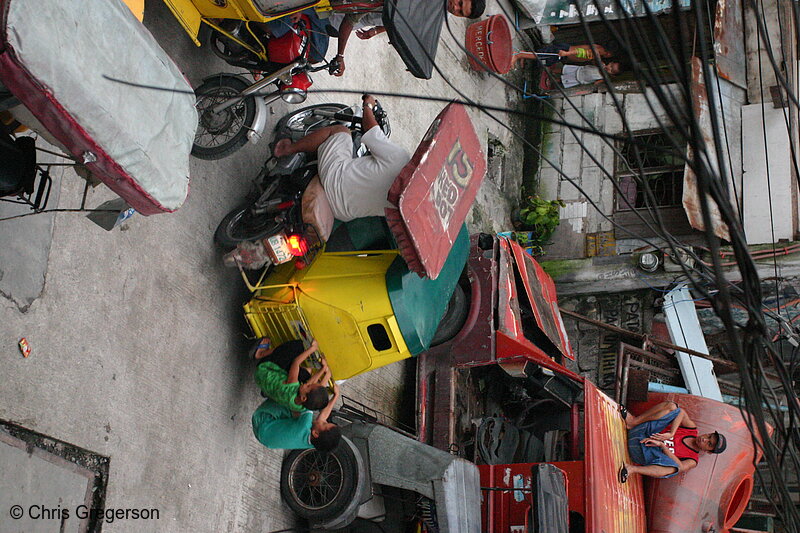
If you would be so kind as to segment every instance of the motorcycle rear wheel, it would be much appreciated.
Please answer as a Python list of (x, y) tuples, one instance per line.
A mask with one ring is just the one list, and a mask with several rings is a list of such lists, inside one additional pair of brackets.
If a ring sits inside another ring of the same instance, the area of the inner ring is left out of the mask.
[(236, 96), (247, 88), (247, 84), (239, 79), (228, 77), (219, 77), (208, 80), (196, 89), (196, 107), (199, 117), (198, 126), (191, 152), (195, 157), (206, 160), (215, 160), (223, 158), (241, 148), (247, 141), (247, 131), (252, 125), (255, 116), (256, 106), (253, 97), (246, 98), (220, 113), (214, 113), (211, 108), (216, 105)]
[(283, 227), (283, 223), (277, 221), (272, 217), (261, 214), (254, 214), (251, 209), (253, 204), (249, 203), (239, 206), (227, 214), (219, 224), (214, 235), (215, 242), (222, 247), (234, 247), (241, 242), (259, 240), (277, 233)]
[[(212, 51), (216, 56), (230, 64), (247, 60), (251, 60), (254, 56), (250, 51), (217, 30), (212, 29), (210, 33), (208, 43)], [(235, 27), (229, 29), (233, 35), (240, 39), (245, 39), (241, 32)]]

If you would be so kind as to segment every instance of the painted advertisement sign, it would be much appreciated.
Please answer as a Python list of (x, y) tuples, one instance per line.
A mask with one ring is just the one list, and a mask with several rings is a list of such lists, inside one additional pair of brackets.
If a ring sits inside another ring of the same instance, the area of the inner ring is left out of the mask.
[[(672, 0), (577, 0), (573, 2), (566, 0), (516, 0), (517, 4), (524, 13), (538, 24), (545, 25), (575, 24), (581, 22), (580, 13), (582, 13), (585, 20), (589, 22), (601, 19), (600, 13), (608, 19), (620, 19), (628, 16), (639, 17), (648, 15), (645, 4), (654, 15), (669, 12), (673, 4)], [(691, 5), (689, 0), (677, 0), (681, 9), (688, 9)]]

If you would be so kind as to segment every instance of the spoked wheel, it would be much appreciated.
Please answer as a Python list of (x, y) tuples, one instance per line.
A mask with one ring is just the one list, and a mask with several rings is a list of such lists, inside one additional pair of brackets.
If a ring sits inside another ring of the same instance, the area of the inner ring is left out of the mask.
[(349, 508), (356, 496), (359, 473), (354, 453), (348, 443), (344, 442), (334, 450), (326, 454), (322, 454), (314, 449), (292, 451), (284, 461), (281, 474), (281, 493), (290, 508), (300, 517), (315, 521), (323, 521), (335, 518)]
[(331, 118), (320, 115), (319, 112), (330, 113), (340, 112), (349, 108), (345, 104), (320, 104), (308, 106), (288, 114), (281, 119), (276, 126), (276, 132), (278, 132), (278, 136), (291, 136), (292, 140), (296, 140), (306, 135), (310, 132), (331, 125), (339, 124), (339, 122)]
[(252, 97), (248, 97), (218, 113), (214, 112), (213, 107), (239, 95), (247, 86), (243, 81), (228, 77), (221, 77), (208, 80), (196, 89), (196, 107), (199, 117), (199, 122), (192, 149), (192, 155), (201, 159), (210, 160), (220, 159), (236, 151), (248, 141), (246, 135), (254, 120), (256, 107)]

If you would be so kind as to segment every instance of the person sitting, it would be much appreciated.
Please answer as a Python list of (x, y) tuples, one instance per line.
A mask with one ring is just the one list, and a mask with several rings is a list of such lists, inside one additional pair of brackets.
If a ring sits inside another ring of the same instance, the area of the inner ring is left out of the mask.
[(607, 60), (613, 57), (613, 53), (602, 45), (598, 44), (591, 45), (587, 44), (577, 45), (571, 45), (563, 43), (554, 42), (542, 47), (535, 52), (519, 52), (512, 57), (512, 69), (520, 60), (531, 59), (539, 60), (545, 66), (551, 66), (557, 63), (588, 63), (594, 61), (596, 56), (603, 60)]
[(353, 144), (350, 131), (346, 126), (338, 125), (321, 128), (294, 142), (289, 139), (282, 139), (275, 144), (273, 155), (280, 157), (301, 152), (318, 152), (318, 168), (320, 180), (334, 217), (343, 222), (370, 216), (385, 216), (384, 209), (390, 206), (387, 197), (389, 189), (397, 176), (410, 159), (408, 151), (390, 141), (378, 125), (373, 111), (377, 103), (372, 95), (363, 95), (362, 135), (361, 141), (370, 151), (370, 155), (353, 158)]
[(311, 411), (305, 411), (296, 418), (288, 408), (270, 399), (265, 400), (254, 412), (251, 419), (254, 435), (259, 442), (268, 448), (275, 449), (304, 449), (315, 448), (321, 452), (329, 452), (337, 447), (341, 438), (341, 431), (338, 425), (328, 420), (335, 404), (341, 395), (338, 385), (334, 384), (334, 396), (325, 408), (321, 410), (315, 420)]
[(620, 407), (620, 412), (625, 421), (628, 432), (628, 448), (631, 459), (637, 464), (624, 463), (619, 472), (619, 481), (624, 484), (632, 473), (657, 478), (670, 478), (681, 472), (686, 472), (698, 466), (700, 451), (717, 454), (722, 453), (727, 447), (725, 436), (717, 432), (698, 435), (697, 427), (687, 414), (674, 401), (666, 401), (656, 405), (639, 416), (630, 415), (624, 407)]
[[(319, 347), (315, 339), (309, 348), (303, 351), (292, 359), (288, 369), (283, 368), (287, 358), (297, 347), (296, 343), (282, 350), (285, 344), (278, 347), (269, 355), (260, 354), (262, 359), (258, 359), (259, 349), (255, 351), (255, 356), (259, 361), (255, 375), (255, 380), (266, 397), (294, 412), (302, 413), (307, 410), (318, 410), (329, 404), (327, 391), (324, 384), (330, 379), (331, 373), (323, 357), (322, 368), (303, 383), (299, 379), (301, 364)], [(273, 360), (274, 352), (278, 352), (277, 357)]]
[[(346, 14), (336, 12), (328, 18), (329, 24), (328, 34), (338, 39), (338, 47), (336, 59), (339, 66), (334, 75), (341, 76), (345, 73), (345, 52), (350, 35), (355, 30), (357, 36), (363, 40), (369, 39), (386, 31), (382, 19), (382, 13), (376, 12), (361, 14)], [(447, 11), (454, 16), (474, 19), (480, 17), (485, 9), (485, 0), (447, 0)]]

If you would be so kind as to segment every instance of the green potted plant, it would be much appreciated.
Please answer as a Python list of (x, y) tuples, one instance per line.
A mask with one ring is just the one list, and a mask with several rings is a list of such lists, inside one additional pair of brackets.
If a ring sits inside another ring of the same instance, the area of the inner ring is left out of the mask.
[(560, 199), (548, 201), (541, 198), (536, 194), (525, 198), (517, 214), (515, 225), (517, 229), (529, 232), (525, 239), (529, 245), (541, 247), (549, 243), (551, 237), (560, 222), (559, 208), (564, 207), (565, 203)]

